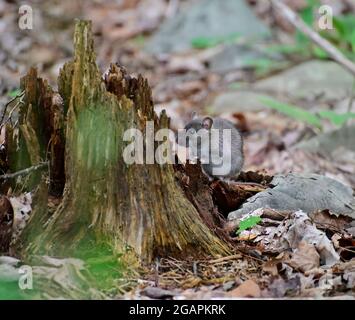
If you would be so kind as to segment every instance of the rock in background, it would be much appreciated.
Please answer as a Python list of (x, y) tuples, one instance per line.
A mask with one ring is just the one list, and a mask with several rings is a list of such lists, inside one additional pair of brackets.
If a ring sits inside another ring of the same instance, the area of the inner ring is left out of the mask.
[(199, 1), (191, 7), (187, 7), (174, 18), (166, 20), (159, 30), (147, 44), (146, 48), (149, 52), (157, 54), (162, 53), (180, 52), (188, 50), (192, 48), (192, 41), (197, 38), (204, 37), (208, 38), (227, 37), (234, 34), (243, 37), (250, 37), (259, 38), (265, 35), (269, 35), (269, 32), (265, 25), (256, 17), (248, 5), (242, 0), (206, 0), (204, 1)]

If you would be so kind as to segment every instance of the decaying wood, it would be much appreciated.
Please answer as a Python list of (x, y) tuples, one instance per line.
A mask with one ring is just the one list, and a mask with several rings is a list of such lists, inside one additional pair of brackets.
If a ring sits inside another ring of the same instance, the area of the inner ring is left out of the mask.
[(194, 206), (198, 212), (201, 218), (210, 229), (215, 231), (221, 238), (228, 240), (228, 236), (223, 229), (224, 219), (221, 213), (218, 209), (213, 200), (212, 190), (209, 185), (209, 178), (203, 173), (200, 165), (187, 163), (185, 166), (179, 165), (176, 166), (176, 174), (181, 186), (184, 191), (186, 196)]
[(198, 211), (200, 216), (204, 222), (208, 225), (210, 229), (214, 230), (219, 237), (227, 241), (231, 240), (229, 234), (235, 230), (235, 225), (231, 230), (225, 220), (229, 212), (236, 210), (249, 198), (260, 192), (265, 190), (272, 177), (255, 172), (242, 172), (238, 178), (239, 181), (231, 181), (215, 180), (211, 181), (203, 172), (200, 164), (190, 164), (188, 161), (185, 166), (181, 165), (176, 165), (176, 175), (186, 196)]
[[(50, 190), (57, 194), (61, 194), (64, 186), (64, 144), (65, 146), (63, 131), (64, 128), (62, 107), (58, 105), (57, 96), (49, 86), (45, 80), (37, 77), (37, 71), (31, 67), (28, 73), (21, 81), (21, 87), (23, 88), (24, 96), (19, 107), (18, 124), (13, 126), (9, 123), (6, 124), (6, 134), (5, 145), (7, 153), (7, 162), (11, 173), (18, 172), (45, 162), (50, 158)], [(41, 173), (35, 170), (27, 177), (24, 183), (24, 189), (31, 190), (38, 185), (41, 179)]]
[(29, 168), (24, 169), (17, 172), (0, 175), (0, 180), (4, 180), (11, 179), (18, 177), (18, 176), (27, 175), (32, 172), (40, 169), (45, 168), (48, 166), (48, 162), (44, 162), (46, 163), (41, 163), (36, 165)]
[(222, 213), (226, 217), (228, 213), (239, 208), (247, 199), (251, 197), (257, 193), (262, 191), (267, 188), (260, 185), (245, 184), (233, 182), (229, 182), (218, 180), (219, 181), (214, 181), (211, 185), (214, 202)]
[(0, 253), (8, 252), (10, 243), (11, 242), (12, 232), (12, 227), (14, 218), (14, 214), (13, 209), (10, 202), (7, 197), (1, 195), (0, 200)]

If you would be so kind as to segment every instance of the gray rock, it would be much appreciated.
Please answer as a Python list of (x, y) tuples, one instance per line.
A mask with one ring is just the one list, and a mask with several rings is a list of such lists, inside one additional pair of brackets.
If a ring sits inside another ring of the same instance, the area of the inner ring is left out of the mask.
[[(342, 105), (350, 103), (346, 99), (349, 95), (352, 89), (353, 79), (352, 75), (346, 71), (335, 62), (314, 60), (306, 62), (282, 72), (276, 75), (259, 81), (254, 84), (251, 89), (245, 90), (239, 89), (232, 92), (224, 92), (217, 96), (212, 104), (211, 111), (215, 113), (230, 112), (261, 111), (267, 108), (260, 100), (261, 97), (271, 97), (282, 102), (288, 102), (291, 100), (304, 100), (312, 103), (303, 104), (304, 107), (321, 105), (324, 103), (338, 101), (344, 99)], [(236, 63), (230, 59), (225, 61), (238, 64), (238, 57), (236, 57)], [(346, 111), (347, 107), (339, 105), (339, 109)], [(215, 67), (220, 67), (216, 61)]]
[(293, 148), (297, 148), (312, 152), (320, 153), (326, 155), (330, 155), (335, 153), (340, 147), (350, 150), (355, 151), (355, 125), (348, 126), (344, 126), (339, 129), (318, 135), (306, 141), (302, 141)]
[(7, 256), (0, 256), (0, 265), (3, 264), (12, 265), (10, 266), (15, 266), (19, 264), (20, 260), (17, 259), (13, 257)]
[(141, 292), (141, 294), (154, 299), (159, 299), (170, 298), (176, 295), (177, 294), (175, 291), (167, 290), (156, 287), (145, 287)]
[(17, 266), (19, 264), (20, 260), (17, 259), (12, 257), (6, 256), (0, 256), (0, 283), (3, 282), (17, 282), (21, 274), (19, 272)]
[(164, 22), (160, 29), (147, 44), (146, 48), (149, 52), (157, 54), (161, 53), (180, 52), (191, 49), (191, 43), (193, 39), (200, 37), (212, 38), (221, 37), (227, 37), (236, 34), (245, 37), (259, 37), (270, 34), (268, 28), (262, 23), (258, 19), (254, 14), (244, 0), (205, 0), (203, 1), (198, 1), (194, 6), (188, 7), (173, 18)]
[(315, 174), (289, 174), (287, 175), (276, 175), (273, 179), (271, 183), (274, 187), (266, 190), (255, 195), (247, 200), (240, 209), (229, 213), (228, 218), (230, 220), (238, 219), (242, 216), (259, 208), (269, 208), (284, 211), (294, 211), (301, 210), (309, 214), (317, 210), (322, 210), (329, 209), (332, 214), (339, 215), (347, 215), (355, 219), (355, 200), (352, 188), (330, 178)]
[(224, 291), (229, 291), (235, 287), (236, 285), (236, 281), (229, 281), (225, 283), (224, 282), (223, 287), (222, 285)]
[(284, 96), (297, 99), (304, 99), (310, 101), (324, 102), (333, 100), (337, 101), (347, 97), (351, 93), (353, 82), (353, 76), (335, 62), (327, 61), (312, 60), (299, 65), (272, 77), (259, 81), (255, 84), (255, 88), (261, 90), (268, 92), (273, 93), (278, 97)]
[(209, 67), (212, 71), (217, 72), (225, 72), (231, 70), (239, 69), (251, 66), (253, 66), (252, 62), (255, 61), (255, 62), (263, 60), (264, 61), (268, 61), (272, 64), (270, 67), (278, 65), (282, 59), (282, 56), (279, 54), (271, 54), (267, 52), (262, 44), (254, 45), (251, 46), (247, 45), (234, 44), (226, 46), (220, 53), (213, 56), (209, 61)]
[(17, 282), (21, 275), (16, 267), (13, 266), (8, 264), (1, 264), (0, 267), (0, 285), (2, 281), (3, 282)]
[[(349, 111), (350, 98), (349, 97), (347, 98), (342, 100), (336, 103), (333, 109), (339, 113), (345, 113)], [(353, 99), (350, 108), (350, 112), (355, 112), (355, 99)]]
[(246, 90), (240, 91), (229, 92), (225, 92), (217, 96), (210, 109), (210, 112), (218, 114), (226, 112), (230, 113), (239, 112), (257, 111), (264, 110), (265, 108), (264, 104), (259, 100), (264, 97), (269, 97), (266, 95), (255, 92)]

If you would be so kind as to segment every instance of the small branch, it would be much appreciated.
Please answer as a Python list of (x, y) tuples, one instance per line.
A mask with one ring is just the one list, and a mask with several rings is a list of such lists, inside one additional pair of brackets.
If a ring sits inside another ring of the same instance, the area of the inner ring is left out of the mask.
[(241, 259), (242, 257), (242, 255), (240, 254), (235, 254), (233, 255), (224, 257), (208, 261), (211, 264), (219, 264), (219, 263), (228, 261), (233, 260)]
[(322, 37), (305, 23), (301, 18), (286, 5), (279, 0), (270, 0), (272, 4), (292, 25), (298, 29), (308, 37), (321, 48), (328, 53), (331, 58), (332, 58), (341, 65), (348, 70), (355, 76), (355, 64), (344, 56), (339, 50), (328, 41)]
[[(0, 128), (1, 128), (10, 120), (13, 112), (22, 102), (23, 105), (23, 101), (22, 98), (24, 97), (25, 91), (23, 91), (18, 95), (16, 96), (7, 103), (6, 103), (1, 117), (0, 124)], [(7, 121), (4, 123), (3, 123), (4, 121), (8, 106), (13, 102), (18, 99), (19, 97), (20, 99), (20, 100), (16, 102), (15, 106), (12, 108), (9, 114)]]
[(347, 112), (350, 113), (351, 113), (352, 109), (353, 102), (355, 101), (355, 80), (354, 78), (352, 89), (350, 96), (349, 101)]
[(0, 175), (0, 180), (3, 180), (15, 178), (22, 175), (26, 175), (30, 173), (39, 169), (41, 169), (49, 165), (49, 164), (48, 160), (47, 162), (41, 163), (25, 169), (18, 171), (17, 172), (8, 174)]
[(168, 6), (166, 10), (165, 17), (167, 18), (171, 18), (177, 14), (179, 8), (180, 0), (170, 0)]

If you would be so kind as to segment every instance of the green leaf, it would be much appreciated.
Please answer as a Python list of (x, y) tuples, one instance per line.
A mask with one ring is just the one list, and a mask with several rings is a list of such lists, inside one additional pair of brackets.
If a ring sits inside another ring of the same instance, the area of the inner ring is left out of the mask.
[(193, 48), (200, 49), (204, 49), (214, 47), (222, 43), (232, 43), (236, 41), (240, 36), (238, 33), (233, 33), (231, 34), (226, 36), (220, 37), (197, 37), (192, 39), (191, 44)]
[[(314, 14), (313, 12), (314, 8), (313, 3), (312, 1), (308, 1), (309, 5), (299, 13), (299, 14), (302, 19), (308, 26), (312, 26), (314, 21)], [(301, 32), (297, 30), (296, 33), (296, 40), (297, 44), (301, 46), (305, 46), (309, 44), (311, 42), (310, 41), (307, 36), (306, 36)]]
[(10, 98), (14, 98), (19, 95), (21, 94), (21, 90), (20, 89), (17, 89), (13, 90), (7, 93), (7, 94)]
[(230, 89), (235, 90), (244, 88), (246, 84), (244, 83), (246, 82), (237, 81), (232, 83), (227, 87)]
[(257, 74), (261, 74), (268, 73), (273, 67), (277, 65), (277, 62), (271, 59), (267, 58), (260, 58), (250, 59), (250, 58), (245, 60), (245, 64), (250, 67), (255, 68)]
[(294, 44), (278, 44), (276, 45), (272, 45), (266, 48), (266, 51), (270, 53), (274, 53), (289, 54), (301, 53), (303, 52), (303, 48)]
[(312, 113), (305, 110), (299, 107), (278, 101), (269, 97), (262, 97), (258, 100), (266, 106), (278, 111), (296, 120), (302, 121), (321, 129), (322, 125), (320, 120), (317, 116)]
[(347, 34), (351, 33), (354, 30), (355, 26), (355, 15), (353, 14), (348, 14), (346, 15), (341, 15), (333, 18), (333, 24), (338, 32), (342, 34), (344, 36)]
[(313, 52), (314, 56), (320, 59), (328, 59), (329, 57), (329, 55), (323, 50), (317, 46), (314, 46), (313, 48)]
[(345, 36), (346, 34), (346, 26), (344, 24), (343, 19), (342, 21), (341, 17), (333, 17), (333, 25), (336, 31), (338, 32), (339, 36)]
[(193, 38), (191, 43), (193, 48), (200, 49), (204, 49), (216, 46), (219, 42), (214, 38), (202, 37)]
[(310, 44), (310, 40), (301, 32), (297, 30), (296, 33), (295, 37), (296, 39), (296, 46), (304, 49), (305, 48)]
[(307, 7), (300, 12), (300, 16), (302, 19), (307, 25), (312, 26), (314, 20), (313, 7), (311, 5)]
[(350, 41), (353, 53), (355, 53), (355, 29), (354, 29), (351, 35), (351, 39)]
[(343, 125), (345, 122), (351, 119), (355, 119), (355, 113), (344, 113), (340, 114), (330, 110), (323, 110), (318, 113), (321, 118), (327, 119), (333, 123), (334, 125), (339, 126)]
[(350, 48), (352, 52), (355, 52), (355, 15), (351, 14), (347, 14), (349, 15), (343, 15), (336, 17), (334, 17), (333, 22), (336, 32), (337, 30), (336, 37), (336, 42), (346, 48)]
[(144, 35), (140, 34), (138, 35), (134, 38), (131, 40), (137, 44), (137, 45), (142, 46), (146, 43), (146, 37)]
[(258, 216), (250, 216), (250, 217), (246, 219), (241, 221), (239, 225), (239, 227), (236, 233), (239, 234), (243, 231), (253, 227), (263, 220)]

